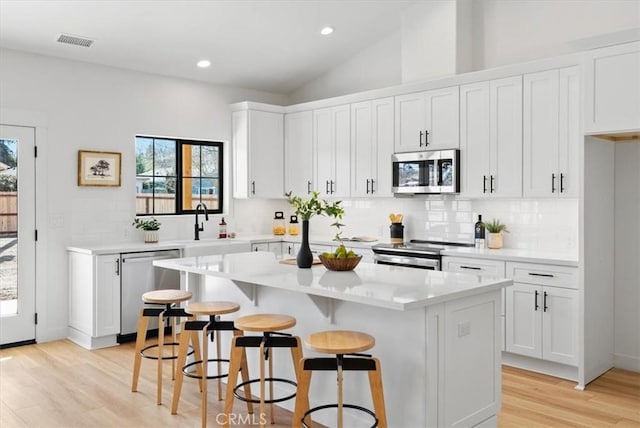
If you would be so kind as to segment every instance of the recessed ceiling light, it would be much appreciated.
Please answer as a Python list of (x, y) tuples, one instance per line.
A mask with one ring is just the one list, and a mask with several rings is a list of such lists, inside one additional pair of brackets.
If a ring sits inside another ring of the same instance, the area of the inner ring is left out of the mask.
[(197, 62), (197, 66), (200, 68), (206, 68), (210, 66), (211, 64), (212, 63), (208, 60), (201, 60)]
[(329, 35), (333, 33), (334, 32), (334, 28), (329, 26), (325, 26), (327, 27), (322, 28), (320, 32), (321, 35)]

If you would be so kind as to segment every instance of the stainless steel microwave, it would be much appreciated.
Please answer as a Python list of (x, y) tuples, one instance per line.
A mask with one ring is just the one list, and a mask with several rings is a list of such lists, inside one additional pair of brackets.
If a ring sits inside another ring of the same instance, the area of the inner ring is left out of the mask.
[(394, 194), (427, 194), (458, 193), (460, 186), (460, 151), (456, 149), (449, 150), (427, 151), (404, 153), (399, 153), (392, 155), (393, 185), (392, 190)]

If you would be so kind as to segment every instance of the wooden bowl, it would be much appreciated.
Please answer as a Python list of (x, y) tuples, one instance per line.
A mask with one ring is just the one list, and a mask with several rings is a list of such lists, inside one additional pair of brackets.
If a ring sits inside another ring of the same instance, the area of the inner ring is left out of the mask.
[(319, 258), (322, 263), (328, 270), (337, 271), (351, 271), (358, 265), (362, 258), (361, 254), (355, 257), (345, 258), (327, 258), (322, 255), (319, 255)]

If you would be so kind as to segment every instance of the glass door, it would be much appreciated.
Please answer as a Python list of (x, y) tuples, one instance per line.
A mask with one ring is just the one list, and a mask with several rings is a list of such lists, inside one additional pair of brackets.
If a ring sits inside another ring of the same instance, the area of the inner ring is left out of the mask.
[(35, 129), (28, 127), (0, 125), (0, 345), (35, 340), (35, 160), (34, 154), (35, 138)]

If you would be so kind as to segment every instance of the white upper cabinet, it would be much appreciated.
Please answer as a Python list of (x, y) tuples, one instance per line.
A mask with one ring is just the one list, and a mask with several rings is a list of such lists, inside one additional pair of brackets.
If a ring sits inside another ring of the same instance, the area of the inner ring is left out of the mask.
[(392, 178), (391, 163), (391, 157), (393, 153), (394, 129), (394, 98), (387, 98), (351, 104), (351, 197), (391, 197)]
[(410, 152), (415, 151), (459, 148), (459, 87), (455, 86), (424, 92), (395, 96), (395, 120), (396, 124), (395, 131), (395, 152)]
[(284, 140), (283, 113), (247, 109), (233, 112), (232, 117), (234, 177), (233, 184), (234, 198), (282, 198), (284, 194), (284, 154), (283, 150)]
[(520, 197), (522, 193), (522, 82), (521, 75), (497, 80), (460, 86), (460, 139), (462, 168), (461, 191), (466, 197), (485, 197), (489, 196)]
[(284, 153), (285, 159), (284, 166), (285, 192), (291, 191), (293, 194), (301, 196), (309, 194), (314, 189), (313, 176), (313, 111), (303, 111), (285, 115), (284, 124), (285, 128)]
[(609, 133), (615, 133), (640, 130), (640, 42), (634, 42), (590, 51), (586, 53), (585, 68), (585, 132), (590, 134)]
[(345, 197), (350, 195), (350, 105), (313, 110), (313, 139), (315, 158), (315, 179), (312, 187), (323, 196)]
[(580, 87), (578, 66), (529, 74), (524, 75), (523, 193), (524, 197), (577, 197), (579, 184), (578, 177), (578, 150), (580, 138)]

